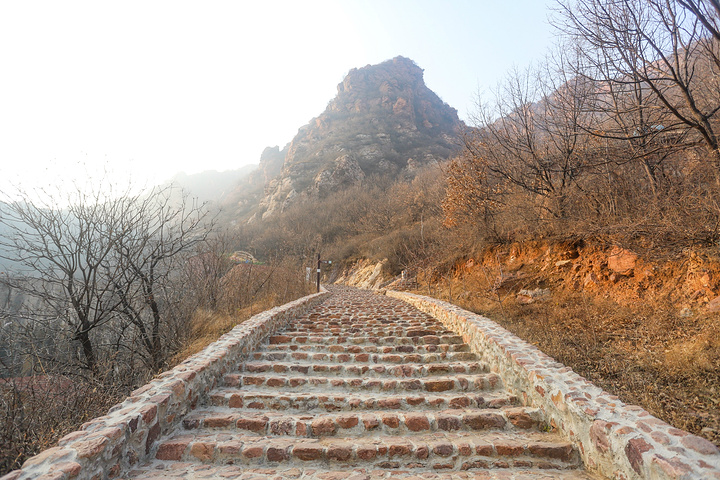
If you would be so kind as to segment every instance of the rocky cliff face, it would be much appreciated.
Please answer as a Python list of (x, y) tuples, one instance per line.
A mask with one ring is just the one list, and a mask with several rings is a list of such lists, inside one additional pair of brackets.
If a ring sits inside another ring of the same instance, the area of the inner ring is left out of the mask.
[[(394, 178), (405, 175), (411, 178), (415, 168), (449, 158), (457, 151), (457, 130), (460, 125), (456, 110), (447, 105), (425, 85), (422, 70), (411, 60), (401, 56), (379, 64), (351, 70), (338, 88), (337, 96), (330, 102), (324, 112), (301, 129), (285, 150), (266, 149), (262, 157), (273, 157), (265, 163), (273, 168), (261, 167), (264, 184), (264, 193), (255, 217), (267, 217), (304, 198), (322, 197), (332, 192), (370, 179), (375, 175)], [(276, 173), (279, 155), (283, 155), (282, 168)]]
[[(220, 205), (229, 213), (231, 217), (236, 216), (240, 218), (248, 217), (263, 199), (265, 187), (280, 174), (287, 151), (287, 146), (282, 151), (278, 146), (268, 147), (262, 152), (258, 166), (243, 179), (235, 184), (235, 188), (223, 197)], [(235, 222), (238, 218), (227, 218), (231, 222)]]

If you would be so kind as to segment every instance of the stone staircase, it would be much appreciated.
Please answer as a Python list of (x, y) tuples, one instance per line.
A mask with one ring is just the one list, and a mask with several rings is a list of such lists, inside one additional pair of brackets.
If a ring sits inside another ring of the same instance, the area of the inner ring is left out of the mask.
[(378, 478), (417, 479), (597, 479), (585, 471), (576, 448), (558, 433), (550, 431), (540, 410), (521, 406), (518, 399), (504, 391), (502, 379), (489, 371), (457, 334), (447, 330), (435, 319), (398, 300), (354, 289), (334, 287), (332, 296), (268, 340), (234, 371), (226, 373), (207, 401), (185, 416), (179, 429), (161, 440), (153, 461), (126, 473), (126, 478), (147, 479), (181, 478), (302, 479), (370, 479)]

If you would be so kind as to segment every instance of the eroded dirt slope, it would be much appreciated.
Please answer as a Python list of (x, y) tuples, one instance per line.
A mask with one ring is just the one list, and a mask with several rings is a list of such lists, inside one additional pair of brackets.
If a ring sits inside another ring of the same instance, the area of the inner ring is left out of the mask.
[(447, 300), (489, 317), (625, 401), (641, 405), (655, 415), (678, 427), (700, 435), (720, 446), (720, 256), (715, 249), (688, 250), (662, 256), (651, 252), (632, 251), (616, 245), (578, 241), (562, 242), (536, 241), (488, 248), (456, 263), (452, 271), (439, 274), (436, 270), (419, 270), (408, 279), (373, 283), (391, 288), (405, 289)]

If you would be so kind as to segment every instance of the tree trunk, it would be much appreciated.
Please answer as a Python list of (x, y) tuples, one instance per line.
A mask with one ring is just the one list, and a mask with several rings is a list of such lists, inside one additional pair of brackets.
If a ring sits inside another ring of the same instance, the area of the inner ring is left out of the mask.
[(83, 355), (85, 359), (88, 369), (94, 374), (92, 375), (97, 375), (98, 371), (97, 361), (93, 345), (92, 344), (88, 330), (83, 330), (78, 332), (76, 336), (82, 347)]

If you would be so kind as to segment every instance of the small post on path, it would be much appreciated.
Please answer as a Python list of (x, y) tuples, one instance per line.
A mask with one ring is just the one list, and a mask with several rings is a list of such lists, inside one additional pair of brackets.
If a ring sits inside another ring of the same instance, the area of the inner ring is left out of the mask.
[(321, 264), (320, 255), (318, 252), (317, 265), (317, 291), (319, 294), (320, 290), (320, 284)]
[(319, 294), (320, 290), (320, 284), (321, 268), (321, 264), (330, 264), (333, 262), (331, 261), (321, 261), (319, 252), (318, 254), (317, 263), (317, 271), (316, 269), (317, 275), (317, 280), (316, 278), (317, 286), (317, 291)]

